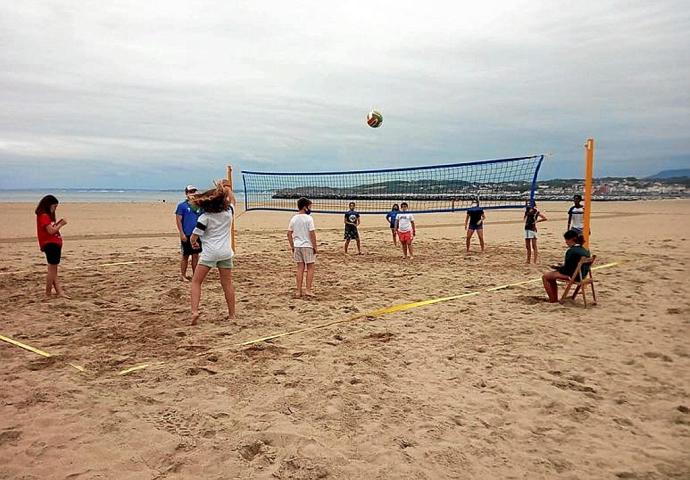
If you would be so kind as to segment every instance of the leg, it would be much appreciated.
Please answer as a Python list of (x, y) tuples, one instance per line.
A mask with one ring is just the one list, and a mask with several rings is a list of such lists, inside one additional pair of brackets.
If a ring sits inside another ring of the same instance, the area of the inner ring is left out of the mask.
[(306, 286), (305, 295), (308, 297), (314, 297), (313, 290), (313, 280), (315, 269), (315, 263), (306, 264)]
[(550, 303), (557, 303), (559, 299), (558, 298), (558, 289), (557, 280), (568, 280), (569, 277), (560, 273), (556, 271), (552, 271), (543, 274), (542, 278), (544, 287), (548, 296)]
[(192, 325), (196, 325), (199, 317), (199, 307), (201, 296), (201, 286), (207, 275), (210, 270), (210, 268), (204, 265), (198, 265), (193, 277), (191, 287), (191, 295)]
[(397, 236), (395, 230), (391, 230), (392, 232), (393, 242), (395, 247), (397, 247)]
[(47, 269), (47, 273), (45, 289), (46, 296), (50, 296), (52, 294), (52, 290), (57, 276), (57, 265), (48, 264)]
[(408, 244), (409, 258), (412, 259), (413, 259), (413, 251), (412, 242), (411, 240)]
[(470, 250), (470, 248), (471, 238), (474, 232), (474, 230), (470, 229), (467, 230), (466, 241), (466, 251), (469, 252)]
[(348, 249), (350, 241), (350, 240), (348, 237), (345, 241), (344, 248), (344, 250), (346, 254), (348, 253)]
[(219, 273), (221, 285), (223, 289), (228, 309), (228, 316), (229, 320), (235, 320), (235, 291), (234, 286), (232, 282), (232, 268), (219, 268)]
[(529, 264), (531, 263), (531, 240), (529, 239), (525, 239), (525, 245), (527, 253), (527, 258), (526, 263)]
[(54, 266), (54, 271), (53, 286), (58, 296), (65, 298), (71, 298), (67, 295), (66, 295), (62, 287), (59, 279), (58, 270), (58, 265), (52, 265), (53, 268)]
[(296, 276), (297, 292), (296, 296), (301, 298), (302, 294), (302, 289), (305, 266), (305, 262), (298, 262), (297, 265)]
[(359, 235), (356, 239), (356, 243), (358, 252), (358, 254), (361, 254), (361, 245)]
[(533, 261), (536, 265), (538, 262), (538, 255), (537, 238), (533, 238), (535, 239), (531, 239), (532, 244), (533, 256)]
[(181, 258), (180, 269), (181, 279), (185, 281), (189, 281), (189, 277), (186, 276), (189, 257), (189, 256), (183, 254)]
[(192, 254), (191, 258), (192, 274), (194, 273), (198, 264), (199, 254)]
[(477, 236), (478, 234), (480, 244), (481, 252), (483, 252), (485, 251), (485, 247), (483, 235), (483, 229), (479, 229), (478, 231), (477, 229)]

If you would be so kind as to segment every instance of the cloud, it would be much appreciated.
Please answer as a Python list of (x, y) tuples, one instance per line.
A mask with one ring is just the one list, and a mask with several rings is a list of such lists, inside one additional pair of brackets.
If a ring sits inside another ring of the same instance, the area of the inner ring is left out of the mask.
[[(185, 2), (178, 1), (101, 3), (54, 1), (4, 3), (0, 10), (0, 166), (13, 177), (0, 183), (30, 187), (40, 180), (44, 186), (123, 186), (133, 180), (149, 188), (172, 187), (221, 175), (226, 162), (247, 169), (290, 170), (313, 169), (326, 170), (413, 165), (551, 152), (555, 155), (544, 165), (544, 176), (575, 176), (581, 174), (582, 144), (589, 135), (598, 139), (597, 174), (650, 174), (661, 168), (684, 167), (690, 152), (690, 95), (685, 84), (690, 76), (690, 13), (683, 2), (582, 2), (566, 4), (543, 1), (439, 2)], [(364, 125), (364, 116), (371, 106), (384, 110), (384, 127), (373, 131)], [(35, 166), (51, 165), (38, 179)]]

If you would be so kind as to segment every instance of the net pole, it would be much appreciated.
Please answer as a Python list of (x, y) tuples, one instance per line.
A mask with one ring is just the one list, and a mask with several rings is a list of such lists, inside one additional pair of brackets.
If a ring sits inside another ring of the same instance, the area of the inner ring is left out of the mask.
[(592, 198), (593, 176), (594, 139), (590, 138), (585, 142), (585, 175), (584, 198), (584, 216), (583, 233), (585, 240), (585, 247), (589, 249), (590, 231), (590, 225)]
[[(235, 221), (236, 215), (233, 215), (233, 220), (231, 226), (231, 244), (233, 252), (236, 252), (236, 228)], [(230, 187), (233, 191), (234, 196), (233, 179), (232, 172), (233, 170), (231, 165), (228, 165), (226, 169), (227, 179), (229, 183)]]

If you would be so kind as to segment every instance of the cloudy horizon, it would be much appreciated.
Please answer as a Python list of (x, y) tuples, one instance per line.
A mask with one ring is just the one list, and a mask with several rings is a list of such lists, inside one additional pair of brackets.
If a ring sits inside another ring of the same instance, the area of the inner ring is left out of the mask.
[[(329, 171), (422, 165), (550, 153), (541, 178), (582, 176), (583, 142), (590, 136), (597, 140), (595, 175), (646, 176), (665, 169), (690, 168), (690, 95), (686, 84), (690, 74), (690, 10), (684, 2), (583, 2), (564, 4), (543, 1), (489, 2), (471, 6), (447, 2), (306, 2), (118, 2), (114, 3), (43, 1), (0, 5), (0, 98), (4, 107), (0, 117), (0, 188), (176, 188), (187, 183), (207, 184), (232, 164), (236, 170)], [(372, 106), (384, 111), (383, 127), (367, 128), (363, 118)]]

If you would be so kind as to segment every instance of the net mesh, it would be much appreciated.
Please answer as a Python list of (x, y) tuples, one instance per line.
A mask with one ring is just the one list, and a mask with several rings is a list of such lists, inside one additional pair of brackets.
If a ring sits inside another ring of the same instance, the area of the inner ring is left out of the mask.
[(356, 202), (358, 213), (387, 213), (393, 203), (407, 202), (411, 211), (420, 213), (429, 212), (447, 212), (467, 210), (474, 199), (478, 198), (483, 208), (522, 208), (526, 200), (534, 199), (537, 175), (544, 155), (524, 157), (422, 167), (342, 172), (306, 173), (242, 172), (244, 188), (245, 206), (247, 210), (296, 210), (296, 199), (306, 197), (313, 201), (312, 210), (319, 213), (343, 213), (350, 201)]

